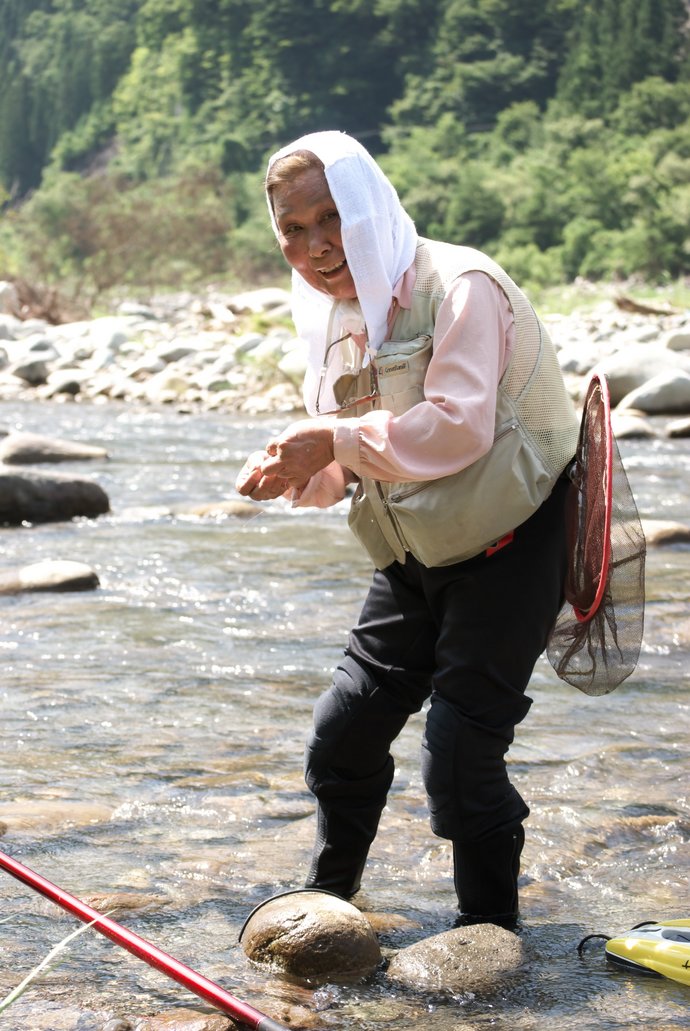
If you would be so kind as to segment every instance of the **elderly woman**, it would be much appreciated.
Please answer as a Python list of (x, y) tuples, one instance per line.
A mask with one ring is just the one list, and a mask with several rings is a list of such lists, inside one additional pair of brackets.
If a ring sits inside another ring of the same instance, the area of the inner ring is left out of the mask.
[(303, 395), (310, 418), (296, 422), (248, 459), (236, 482), (239, 492), (261, 501), (285, 494), (296, 505), (328, 506), (344, 498), (348, 484), (356, 484), (348, 522), (375, 565), (371, 586), (330, 687), (316, 703), (313, 730), (306, 749), (306, 780), (317, 801), (317, 836), (306, 886), (330, 890), (347, 899), (356, 893), (393, 777), (392, 743), (411, 714), (430, 701), (422, 746), (422, 769), (434, 834), (452, 841), (459, 924), (483, 921), (514, 928), (518, 917), (517, 879), (528, 807), (508, 778), (505, 758), (516, 728), (532, 704), (524, 691), (561, 605), (565, 568), (564, 471), (576, 449), (578, 422), (547, 333), (522, 292), (496, 263), (477, 250), (421, 238), (381, 169), (361, 145), (338, 131), (306, 135), (273, 155), (265, 186), (274, 230), (292, 272), (294, 323), (309, 352)]

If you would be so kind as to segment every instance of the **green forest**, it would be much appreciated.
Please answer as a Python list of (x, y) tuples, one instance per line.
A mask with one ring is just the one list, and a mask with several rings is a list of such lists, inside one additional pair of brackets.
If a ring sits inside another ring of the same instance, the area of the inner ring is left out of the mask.
[(538, 287), (584, 279), (668, 283), (690, 273), (690, 7), (685, 0), (418, 0), (0, 0), (0, 274), (57, 286), (87, 305), (115, 290), (181, 289), (211, 281), (253, 286), (285, 274), (271, 234), (261, 185), (267, 156), (290, 139), (316, 129), (346, 129), (372, 151), (388, 173), (422, 234), (486, 249), (520, 282)]

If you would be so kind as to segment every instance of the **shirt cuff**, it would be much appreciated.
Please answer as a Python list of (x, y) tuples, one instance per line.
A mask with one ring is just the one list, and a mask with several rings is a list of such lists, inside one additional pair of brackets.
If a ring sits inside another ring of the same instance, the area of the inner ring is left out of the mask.
[(333, 433), (333, 439), (334, 459), (341, 465), (346, 467), (358, 476), (361, 475), (359, 438), (359, 420), (355, 418), (345, 418), (337, 420)]

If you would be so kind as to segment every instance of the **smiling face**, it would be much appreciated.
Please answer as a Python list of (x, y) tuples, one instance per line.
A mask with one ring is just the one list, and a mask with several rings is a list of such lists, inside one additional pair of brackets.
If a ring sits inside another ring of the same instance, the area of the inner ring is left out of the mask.
[(309, 167), (296, 174), (290, 181), (277, 183), (272, 187), (271, 198), (275, 220), (279, 231), (279, 243), (285, 259), (311, 286), (335, 299), (356, 299), (355, 285), (346, 260), (342, 244), (340, 218), (323, 170), (318, 167)]

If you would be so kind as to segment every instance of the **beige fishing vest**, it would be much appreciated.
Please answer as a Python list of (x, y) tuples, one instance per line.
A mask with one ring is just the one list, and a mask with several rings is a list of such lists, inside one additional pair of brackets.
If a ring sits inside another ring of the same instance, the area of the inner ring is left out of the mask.
[[(488, 274), (500, 285), (510, 301), (515, 321), (515, 348), (498, 388), (493, 446), (489, 452), (460, 472), (434, 480), (390, 483), (363, 478), (353, 496), (348, 525), (379, 569), (396, 560), (403, 562), (408, 551), (427, 567), (448, 565), (479, 554), (532, 515), (550, 493), (555, 482), (575, 453), (579, 424), (573, 404), (567, 393), (553, 344), (524, 294), (498, 265), (478, 250), (421, 239), (416, 254), (416, 278), (411, 309), (400, 309), (391, 332), (392, 340), (383, 343), (374, 361), (380, 397), (364, 411), (376, 406), (400, 415), (424, 399), (424, 381), (432, 350), (432, 336), (438, 310), (452, 281), (465, 272), (478, 270)], [(369, 392), (370, 371), (360, 373), (362, 397)]]

